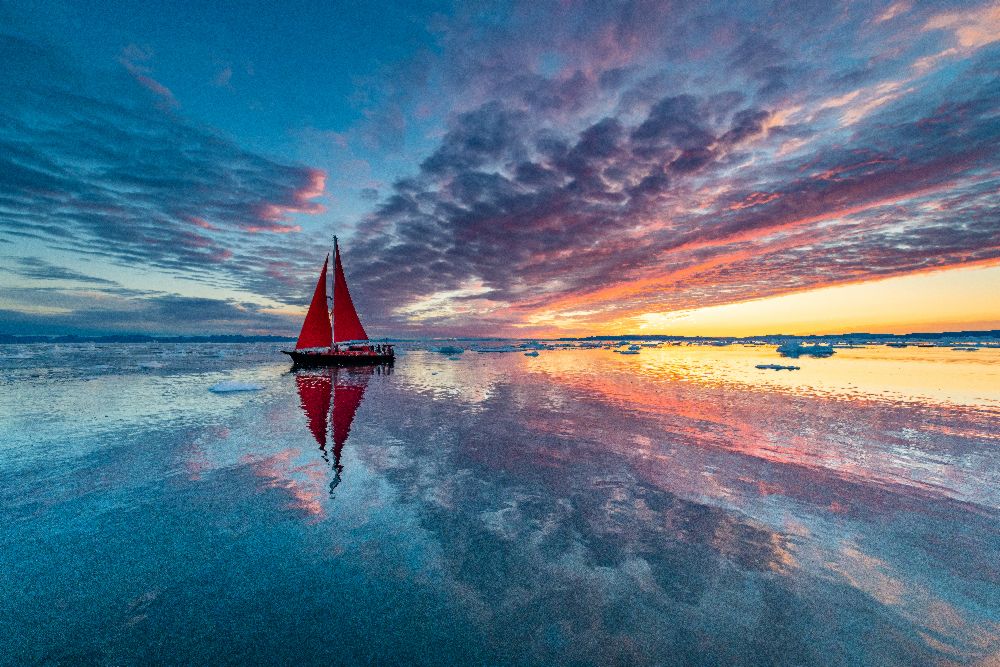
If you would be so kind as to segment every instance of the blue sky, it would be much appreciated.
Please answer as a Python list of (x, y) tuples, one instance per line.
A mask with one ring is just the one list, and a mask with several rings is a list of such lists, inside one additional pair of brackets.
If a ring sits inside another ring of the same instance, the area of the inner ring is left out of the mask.
[[(1000, 325), (1000, 313), (973, 305), (982, 299), (955, 270), (977, 268), (977, 289), (988, 291), (1000, 259), (998, 75), (1000, 4), (899, 1), (878, 3), (555, 3), (155, 3), (0, 3), (0, 321), (0, 333), (295, 333), (332, 233), (340, 234), (356, 303), (371, 333), (413, 335), (589, 333), (670, 324), (672, 314), (909, 276), (932, 276), (939, 293), (962, 290), (971, 305), (943, 316), (899, 312), (897, 329), (912, 321), (936, 328)], [(897, 281), (866, 298), (896, 302)], [(845, 310), (844, 329), (865, 325)]]

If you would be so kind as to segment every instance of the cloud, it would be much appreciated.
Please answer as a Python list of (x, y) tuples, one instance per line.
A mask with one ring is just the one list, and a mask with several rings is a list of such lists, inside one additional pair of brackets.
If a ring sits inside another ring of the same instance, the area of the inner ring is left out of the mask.
[(982, 6), (967, 10), (941, 13), (930, 18), (924, 26), (924, 31), (935, 30), (951, 30), (960, 48), (968, 50), (977, 49), (1000, 40), (1000, 2), (989, 2)]
[(0, 332), (11, 334), (60, 334), (73, 333), (96, 335), (124, 332), (153, 334), (200, 335), (238, 332), (244, 334), (294, 334), (298, 325), (298, 318), (285, 314), (275, 313), (256, 304), (229, 299), (216, 299), (117, 289), (73, 289), (48, 287), (7, 289), (0, 305)]
[[(656, 45), (644, 44), (623, 74), (621, 61), (593, 75), (605, 84), (600, 95), (558, 117), (513, 92), (519, 84), (536, 96), (540, 84), (559, 90), (559, 77), (514, 78), (507, 73), (532, 68), (533, 38), (488, 71), (505, 77), (504, 91), (453, 117), (439, 144), (414, 175), (398, 181), (367, 220), (351, 251), (364, 260), (366, 271), (355, 273), (357, 302), (397, 328), (412, 327), (413, 304), (434, 303), (433, 317), (422, 311), (419, 326), (441, 331), (468, 326), (473, 318), (455, 295), (476, 284), (477, 324), (515, 332), (564, 323), (563, 313), (585, 313), (574, 322), (584, 327), (654, 309), (675, 309), (730, 302), (832, 284), (1000, 259), (1000, 217), (995, 196), (997, 159), (996, 84), (984, 66), (991, 56), (969, 57), (953, 75), (914, 86), (893, 77), (909, 71), (895, 61), (867, 69), (865, 89), (891, 91), (880, 96), (850, 88), (853, 54), (881, 55), (881, 40), (894, 41), (897, 19), (884, 21), (857, 44), (839, 37), (802, 42), (793, 23), (760, 24), (744, 39), (731, 39), (732, 16), (681, 15), (665, 33), (664, 41), (698, 23), (727, 46), (728, 63), (701, 66), (699, 83), (670, 90), (671, 68), (640, 57)], [(830, 35), (849, 34), (838, 13), (817, 9), (816, 19)], [(953, 199), (967, 201), (965, 212), (927, 212), (925, 203)], [(938, 46), (928, 42), (894, 59), (912, 63)], [(463, 72), (470, 79), (486, 75), (467, 63)], [(482, 62), (475, 45), (467, 44), (471, 63)], [(557, 29), (548, 46), (556, 51), (562, 39)], [(858, 14), (845, 22), (860, 26), (866, 19)]]
[(89, 284), (114, 286), (119, 284), (113, 281), (88, 275), (65, 267), (59, 266), (35, 257), (11, 258), (12, 264), (5, 268), (0, 269), (27, 279), (42, 281), (63, 281)]
[(232, 67), (227, 65), (219, 70), (212, 80), (213, 85), (225, 88), (230, 87), (233, 74)]
[(153, 54), (150, 49), (131, 44), (124, 49), (119, 59), (120, 63), (139, 84), (158, 97), (164, 106), (172, 108), (178, 107), (179, 104), (171, 90), (152, 77), (152, 69), (148, 63), (153, 59)]
[[(1000, 260), (1000, 207), (998, 203), (997, 46), (989, 36), (994, 4), (948, 8), (900, 2), (871, 11), (813, 2), (779, 13), (768, 3), (743, 3), (739, 8), (692, 3), (514, 3), (487, 13), (476, 3), (433, 18), (436, 47), (358, 84), (359, 125), (347, 131), (299, 130), (335, 146), (398, 154), (419, 126), (423, 148), (405, 177), (375, 186), (366, 156), (354, 154), (359, 179), (332, 177), (331, 187), (351, 187), (373, 206), (341, 248), (355, 299), (372, 332), (444, 334), (545, 332), (570, 325), (589, 331), (645, 313), (732, 302), (837, 283)], [(94, 86), (51, 46), (9, 37), (0, 42), (0, 56), (15, 65), (0, 72), (0, 238), (48, 246), (131, 267), (143, 266), (278, 303), (303, 304), (327, 246), (326, 234), (302, 216), (323, 213), (324, 172), (255, 154), (188, 120), (152, 86), (154, 54), (132, 47), (121, 54), (127, 70)]]
[[(293, 216), (324, 211), (318, 200), (325, 192), (325, 173), (316, 169), (282, 163), (243, 149), (221, 135), (187, 121), (150, 98), (128, 78), (83, 74), (54, 47), (8, 35), (0, 35), (0, 52), (5, 62), (17, 64), (0, 72), (0, 99), (5, 120), (0, 128), (0, 237), (23, 239), (52, 248), (126, 266), (153, 269), (229, 287), (239, 287), (272, 298), (292, 297), (289, 285), (268, 279), (267, 272), (274, 262), (289, 254), (290, 245), (279, 243), (280, 251), (264, 237), (300, 230)], [(153, 56), (146, 50), (131, 46), (122, 53), (124, 63), (145, 63)], [(292, 265), (293, 274), (307, 284), (304, 267)]]

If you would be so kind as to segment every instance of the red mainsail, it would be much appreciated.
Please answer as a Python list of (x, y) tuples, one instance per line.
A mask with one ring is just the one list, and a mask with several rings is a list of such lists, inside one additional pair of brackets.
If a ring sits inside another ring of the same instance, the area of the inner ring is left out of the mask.
[(333, 342), (337, 343), (346, 341), (363, 340), (369, 339), (360, 321), (348, 289), (340, 257), (339, 248), (335, 242), (335, 266), (334, 289), (333, 328)]
[[(330, 347), (332, 343), (331, 325), (327, 308), (327, 295), (326, 291), (327, 271), (329, 256), (325, 261), (306, 317), (304, 322), (295, 349), (322, 347)], [(338, 254), (337, 264), (338, 275), (342, 275)], [(353, 314), (356, 322), (357, 315)], [(354, 306), (350, 306), (352, 313)], [(344, 289), (346, 294), (346, 285)]]

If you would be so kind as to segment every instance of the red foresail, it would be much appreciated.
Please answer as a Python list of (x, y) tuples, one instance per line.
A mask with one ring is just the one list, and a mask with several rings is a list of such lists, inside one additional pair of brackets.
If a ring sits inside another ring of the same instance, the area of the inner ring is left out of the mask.
[(333, 342), (339, 342), (369, 339), (360, 321), (348, 289), (340, 257), (339, 247), (335, 246), (334, 308), (333, 313)]
[[(329, 256), (325, 261), (307, 314), (296, 345), (296, 349), (320, 347), (330, 347), (332, 343), (331, 325), (327, 308), (327, 295), (326, 291), (327, 271)], [(339, 269), (339, 257), (337, 265)]]

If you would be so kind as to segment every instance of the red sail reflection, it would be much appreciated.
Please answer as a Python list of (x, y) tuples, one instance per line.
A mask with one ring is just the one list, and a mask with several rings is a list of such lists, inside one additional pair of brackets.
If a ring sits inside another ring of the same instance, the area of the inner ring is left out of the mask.
[(363, 366), (352, 368), (329, 368), (301, 371), (296, 374), (296, 382), (301, 404), (309, 429), (316, 440), (325, 459), (330, 462), (328, 451), (328, 438), (332, 436), (333, 450), (332, 466), (335, 474), (330, 486), (331, 494), (340, 481), (343, 468), (340, 462), (342, 449), (348, 438), (352, 424), (371, 376), (390, 372), (389, 367), (377, 366)]
[(362, 401), (368, 380), (373, 372), (373, 368), (363, 368), (360, 372), (350, 373), (350, 377), (346, 378), (348, 371), (334, 369), (332, 422), (331, 427), (334, 445), (335, 458), (339, 462), (341, 451), (348, 437), (356, 412)]
[(296, 382), (302, 408), (306, 416), (309, 428), (320, 447), (325, 452), (327, 443), (327, 427), (332, 395), (332, 377), (327, 373), (301, 373), (296, 376)]

